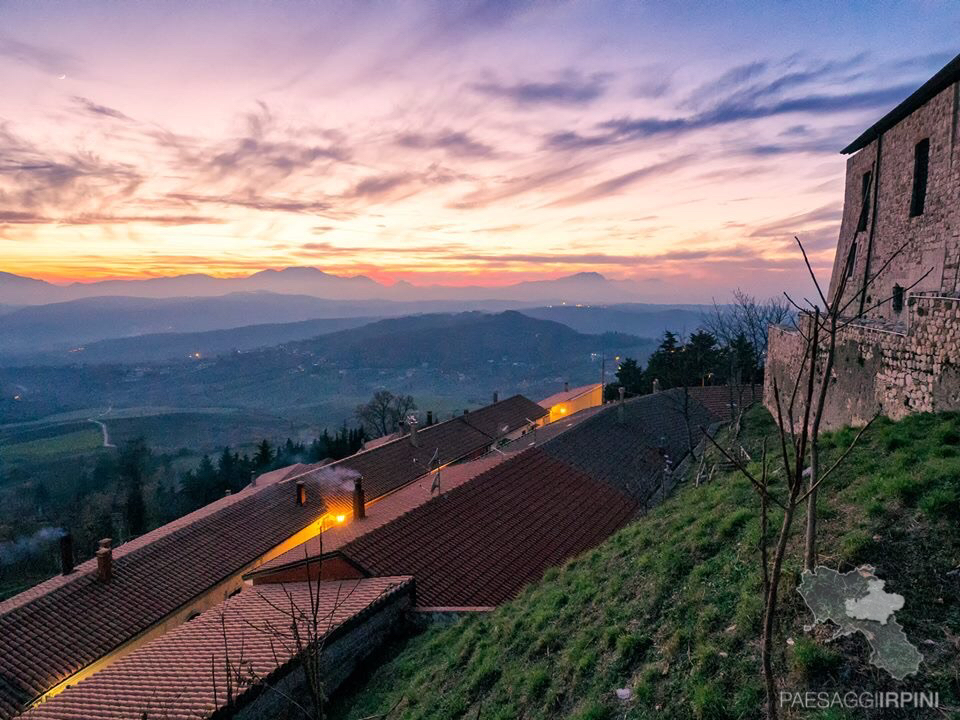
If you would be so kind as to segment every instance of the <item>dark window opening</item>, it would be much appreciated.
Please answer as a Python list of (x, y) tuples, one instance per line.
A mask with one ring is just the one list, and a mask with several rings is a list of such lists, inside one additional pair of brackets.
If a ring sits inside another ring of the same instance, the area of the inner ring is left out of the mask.
[(893, 287), (892, 300), (892, 307), (894, 312), (898, 313), (902, 312), (904, 304), (904, 288), (898, 284)]
[(861, 196), (862, 200), (860, 216), (858, 221), (857, 232), (861, 232), (866, 230), (867, 226), (869, 211), (869, 200), (871, 187), (872, 172), (868, 171), (863, 174), (862, 179), (862, 189)]
[(924, 139), (915, 146), (915, 160), (910, 213), (910, 217), (922, 215), (924, 211), (928, 175), (929, 155), (929, 139)]
[(854, 272), (857, 249), (857, 243), (853, 241), (847, 259), (846, 274), (848, 278), (852, 277)]

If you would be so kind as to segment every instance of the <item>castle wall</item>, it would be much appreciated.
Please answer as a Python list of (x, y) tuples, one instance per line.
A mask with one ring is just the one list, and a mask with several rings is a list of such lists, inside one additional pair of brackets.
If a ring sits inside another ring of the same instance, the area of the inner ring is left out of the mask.
[[(896, 330), (864, 324), (848, 326), (839, 332), (831, 381), (834, 385), (828, 393), (822, 427), (827, 429), (850, 425), (862, 425), (878, 412), (895, 420), (916, 412), (937, 412), (960, 409), (960, 298), (929, 293), (910, 296), (905, 308), (906, 328)], [(774, 326), (770, 328), (764, 400), (770, 412), (776, 414), (773, 383), (778, 382), (784, 412), (805, 353), (805, 342), (797, 330)], [(793, 415), (800, 417), (802, 410), (798, 404)]]
[[(909, 287), (928, 270), (933, 270), (914, 290), (952, 293), (958, 290), (958, 264), (960, 260), (960, 148), (957, 141), (958, 103), (958, 85), (954, 83), (883, 135), (849, 158), (847, 163), (844, 208), (830, 288), (831, 297), (835, 293), (842, 268), (846, 265), (852, 244), (856, 246), (852, 277), (848, 282), (845, 301), (859, 292), (866, 274), (874, 275), (900, 246), (906, 244), (906, 248), (879, 277), (866, 293), (865, 308), (892, 295), (894, 285)], [(927, 137), (930, 142), (928, 178), (924, 213), (915, 217), (910, 215), (916, 144)], [(869, 198), (865, 229), (857, 231), (862, 207), (863, 174), (871, 170), (877, 192), (875, 221), (873, 189)], [(871, 317), (895, 321), (902, 320), (902, 311), (896, 314), (890, 302), (866, 314)], [(848, 312), (855, 313), (860, 307), (856, 301)]]

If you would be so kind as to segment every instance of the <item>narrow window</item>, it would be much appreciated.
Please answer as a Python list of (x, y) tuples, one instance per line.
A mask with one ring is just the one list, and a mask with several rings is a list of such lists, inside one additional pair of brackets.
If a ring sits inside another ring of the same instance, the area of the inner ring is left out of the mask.
[(866, 230), (867, 226), (869, 211), (869, 203), (872, 175), (872, 171), (866, 171), (862, 177), (862, 189), (861, 196), (862, 200), (860, 216), (858, 221), (857, 232), (861, 232)]
[(898, 313), (902, 312), (904, 303), (904, 288), (899, 285), (894, 285), (892, 296), (892, 306), (894, 313)]
[(846, 275), (848, 279), (853, 276), (857, 250), (857, 243), (854, 241), (851, 246), (847, 259)]
[(915, 146), (915, 159), (912, 194), (910, 212), (910, 217), (922, 215), (924, 211), (928, 175), (929, 153), (929, 139), (924, 139)]

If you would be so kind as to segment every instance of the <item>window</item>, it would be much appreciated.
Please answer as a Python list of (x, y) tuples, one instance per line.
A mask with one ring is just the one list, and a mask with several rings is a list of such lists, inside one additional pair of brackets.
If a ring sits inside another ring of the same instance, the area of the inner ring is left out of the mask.
[(853, 242), (848, 254), (846, 272), (847, 278), (852, 277), (854, 272), (857, 249), (857, 243)]
[(862, 189), (861, 196), (862, 200), (860, 216), (858, 221), (857, 232), (861, 232), (866, 230), (867, 226), (869, 211), (869, 203), (872, 175), (872, 171), (866, 171), (862, 177)]
[(912, 195), (911, 200), (910, 213), (911, 217), (922, 215), (924, 211), (928, 172), (929, 156), (929, 139), (924, 139), (916, 145)]
[(894, 285), (892, 296), (892, 308), (894, 313), (898, 313), (902, 312), (904, 304), (904, 288), (899, 285)]

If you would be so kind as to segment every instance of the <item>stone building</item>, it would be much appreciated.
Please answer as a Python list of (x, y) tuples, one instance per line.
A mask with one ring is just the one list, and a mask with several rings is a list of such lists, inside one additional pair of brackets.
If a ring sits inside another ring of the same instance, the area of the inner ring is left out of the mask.
[[(894, 419), (913, 412), (960, 409), (960, 150), (957, 134), (960, 102), (960, 55), (841, 151), (848, 156), (842, 221), (829, 292), (832, 300), (845, 273), (848, 277), (841, 303), (847, 317), (856, 319), (839, 333), (834, 378), (837, 384), (829, 399), (824, 420), (826, 427), (863, 423), (878, 411)], [(765, 403), (773, 409), (772, 380), (777, 377), (782, 387), (792, 386), (804, 349), (804, 340), (794, 328), (770, 327)]]

